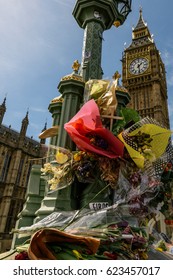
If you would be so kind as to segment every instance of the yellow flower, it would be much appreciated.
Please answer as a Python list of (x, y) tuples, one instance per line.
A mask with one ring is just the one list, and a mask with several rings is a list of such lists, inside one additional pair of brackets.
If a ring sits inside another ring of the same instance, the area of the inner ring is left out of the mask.
[(75, 154), (74, 155), (73, 157), (75, 161), (80, 161), (82, 157), (81, 153), (79, 152)]
[(57, 151), (55, 158), (56, 156), (56, 159), (57, 163), (62, 164), (63, 164), (68, 161), (68, 155), (63, 153), (58, 150), (58, 153)]

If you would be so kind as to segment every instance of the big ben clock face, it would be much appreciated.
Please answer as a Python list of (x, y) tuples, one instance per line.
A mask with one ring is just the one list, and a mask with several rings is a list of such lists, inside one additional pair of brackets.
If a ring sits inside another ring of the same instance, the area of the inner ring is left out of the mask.
[(144, 58), (137, 58), (135, 59), (130, 63), (129, 68), (129, 72), (134, 75), (138, 75), (143, 73), (147, 70), (149, 66), (149, 62), (148, 59)]

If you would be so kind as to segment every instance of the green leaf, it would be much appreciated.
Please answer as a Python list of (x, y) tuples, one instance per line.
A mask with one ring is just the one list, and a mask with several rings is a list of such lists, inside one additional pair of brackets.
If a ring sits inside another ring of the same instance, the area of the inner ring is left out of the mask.
[(132, 122), (133, 123), (135, 123), (139, 121), (140, 119), (140, 117), (137, 111), (133, 109), (129, 108), (122, 108), (120, 111), (120, 112), (119, 116), (124, 118), (121, 120), (117, 120), (113, 127), (113, 133), (114, 135), (118, 135), (123, 129), (124, 131), (125, 126), (126, 126)]
[(134, 121), (135, 123), (139, 121), (140, 119), (140, 117), (137, 111), (133, 109), (129, 108), (122, 108), (121, 111), (122, 115), (124, 118), (126, 124), (131, 121)]

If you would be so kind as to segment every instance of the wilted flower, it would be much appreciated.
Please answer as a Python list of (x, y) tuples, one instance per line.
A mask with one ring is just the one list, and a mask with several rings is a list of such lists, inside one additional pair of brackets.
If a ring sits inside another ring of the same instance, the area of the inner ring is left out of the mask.
[(49, 173), (53, 173), (52, 170), (52, 166), (50, 162), (46, 163), (45, 163), (43, 168), (41, 168), (41, 172), (45, 174), (51, 172)]
[(99, 157), (98, 160), (98, 166), (100, 170), (101, 174), (101, 179), (109, 183), (111, 187), (115, 189), (116, 188), (119, 175), (120, 163), (118, 160), (119, 159), (112, 159), (103, 157)]
[(72, 153), (71, 153), (67, 150), (63, 148), (58, 147), (56, 150), (58, 151), (55, 154), (55, 160), (48, 163), (45, 163), (43, 168), (41, 168), (41, 172), (48, 177), (47, 181), (50, 189), (52, 191), (59, 189), (65, 188), (65, 187), (69, 186), (70, 182), (71, 184), (73, 180), (72, 169)]

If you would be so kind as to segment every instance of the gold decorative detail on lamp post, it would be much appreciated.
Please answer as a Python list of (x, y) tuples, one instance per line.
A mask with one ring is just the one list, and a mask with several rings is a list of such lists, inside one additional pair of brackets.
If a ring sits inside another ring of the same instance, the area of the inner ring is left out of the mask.
[(78, 72), (81, 65), (78, 61), (79, 60), (75, 60), (72, 66), (72, 69), (76, 72)]
[(112, 77), (114, 80), (119, 80), (121, 77), (121, 75), (117, 70)]
[(118, 20), (117, 20), (115, 21), (114, 21), (113, 25), (118, 28), (121, 24), (122, 23)]

